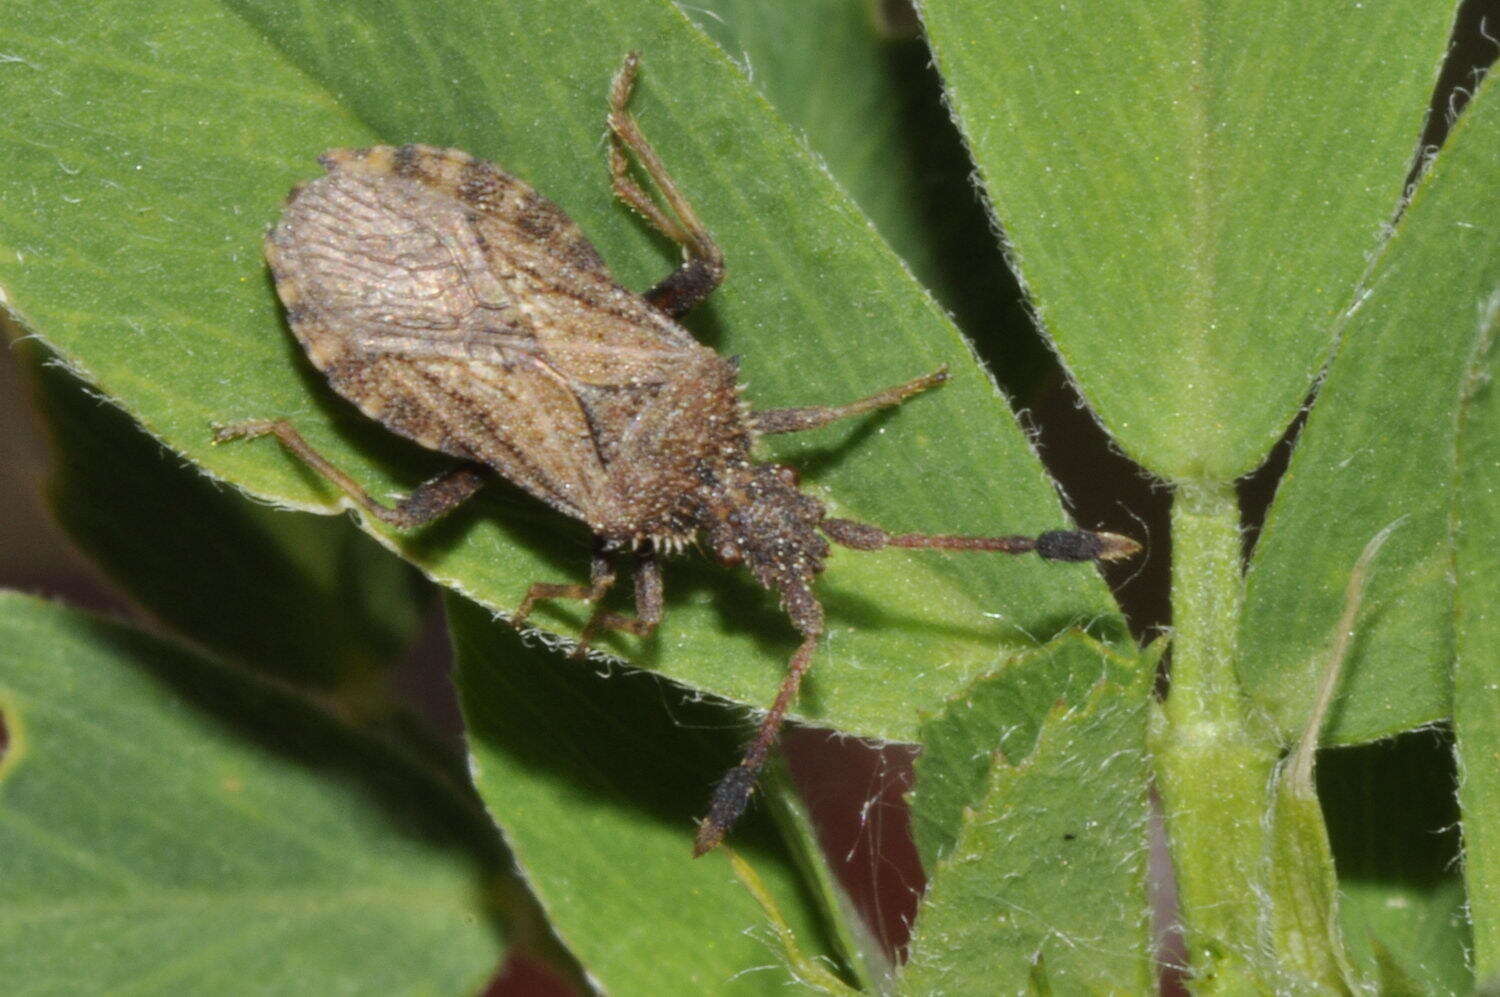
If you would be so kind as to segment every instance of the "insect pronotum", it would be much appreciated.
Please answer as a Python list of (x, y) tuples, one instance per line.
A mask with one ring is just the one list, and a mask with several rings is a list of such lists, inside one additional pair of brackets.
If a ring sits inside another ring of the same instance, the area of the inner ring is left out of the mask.
[[(751, 459), (757, 436), (803, 431), (894, 404), (946, 380), (944, 369), (846, 404), (752, 411), (741, 395), (735, 362), (698, 343), (676, 320), (717, 288), (724, 274), (722, 253), (639, 128), (628, 106), (639, 63), (632, 52), (609, 90), (609, 166), (615, 194), (684, 250), (682, 265), (642, 295), (620, 287), (574, 221), (525, 183), (462, 151), (415, 145), (331, 150), (319, 158), (327, 174), (294, 188), (264, 247), (290, 328), (337, 392), (396, 433), (463, 461), (388, 508), (313, 449), (285, 420), (250, 421), (217, 428), (214, 441), (269, 435), (347, 494), (366, 512), (401, 529), (421, 526), (469, 498), (494, 471), (563, 513), (585, 522), (596, 538), (588, 584), (533, 583), (509, 620), (519, 627), (539, 599), (579, 599), (596, 607), (582, 632), (576, 655), (604, 628), (649, 636), (663, 612), (660, 557), (699, 537), (718, 562), (746, 565), (760, 584), (775, 591), (801, 637), (773, 703), (740, 762), (721, 779), (698, 829), (694, 855), (715, 847), (743, 812), (824, 629), (824, 613), (811, 585), (829, 553), (827, 540), (862, 551), (896, 547), (1023, 553), (1069, 562), (1126, 557), (1139, 549), (1128, 537), (1062, 529), (1034, 537), (891, 534), (875, 526), (826, 516), (823, 505), (800, 491), (794, 470)], [(614, 562), (633, 558), (634, 617), (596, 608), (616, 579)], [(631, 177), (630, 156), (661, 193), (664, 209)]]

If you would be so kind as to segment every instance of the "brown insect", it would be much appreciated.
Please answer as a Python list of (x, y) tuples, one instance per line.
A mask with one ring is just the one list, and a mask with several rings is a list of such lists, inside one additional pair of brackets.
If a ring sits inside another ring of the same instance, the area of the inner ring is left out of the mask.
[[(1113, 534), (1062, 530), (1031, 537), (892, 535), (877, 527), (825, 516), (824, 506), (801, 492), (793, 469), (754, 462), (751, 448), (759, 435), (802, 431), (897, 403), (947, 379), (944, 369), (849, 404), (752, 411), (741, 397), (736, 364), (699, 344), (675, 320), (712, 293), (724, 277), (723, 255), (668, 173), (627, 107), (639, 62), (631, 53), (610, 91), (608, 164), (617, 196), (685, 250), (681, 266), (643, 295), (619, 286), (582, 232), (558, 207), (515, 178), (465, 152), (414, 145), (330, 151), (319, 159), (327, 174), (295, 188), (264, 247), (291, 329), (335, 390), (389, 429), (464, 462), (388, 508), (310, 447), (284, 420), (245, 422), (216, 429), (215, 441), (271, 435), (375, 517), (403, 529), (426, 524), (474, 494), (491, 469), (590, 529), (596, 537), (589, 584), (533, 584), (509, 620), (519, 627), (539, 599), (571, 598), (597, 605), (616, 579), (613, 561), (623, 554), (634, 558), (635, 617), (596, 609), (581, 633), (577, 654), (604, 628), (649, 636), (663, 615), (660, 557), (702, 536), (710, 554), (725, 565), (744, 563), (762, 586), (775, 590), (801, 637), (780, 689), (741, 762), (721, 779), (698, 831), (694, 854), (713, 848), (742, 813), (823, 630), (823, 610), (811, 587), (834, 542), (865, 551), (889, 546), (1036, 553), (1053, 560), (1080, 561), (1126, 557), (1138, 549), (1134, 541)], [(669, 215), (632, 179), (627, 150), (659, 190)]]

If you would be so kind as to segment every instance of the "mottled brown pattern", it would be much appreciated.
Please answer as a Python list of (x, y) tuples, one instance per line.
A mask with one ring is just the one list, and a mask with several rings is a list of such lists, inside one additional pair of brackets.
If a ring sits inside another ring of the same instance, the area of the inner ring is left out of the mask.
[[(598, 538), (589, 584), (534, 584), (511, 619), (519, 626), (539, 598), (580, 598), (596, 604), (615, 580), (613, 558), (635, 556), (636, 618), (597, 610), (580, 638), (579, 652), (601, 628), (650, 634), (663, 612), (658, 554), (674, 552), (696, 536), (720, 563), (745, 565), (761, 585), (774, 589), (802, 638), (778, 695), (743, 760), (718, 786), (695, 845), (698, 853), (714, 846), (742, 812), (823, 630), (823, 610), (811, 588), (833, 541), (862, 550), (893, 546), (1041, 553), (1051, 559), (1083, 560), (1128, 555), (1135, 544), (1107, 534), (1061, 530), (1038, 538), (895, 535), (865, 524), (827, 519), (822, 504), (800, 492), (791, 469), (756, 463), (750, 454), (757, 433), (800, 431), (893, 404), (943, 381), (943, 370), (847, 405), (751, 412), (741, 399), (735, 364), (696, 342), (674, 319), (708, 296), (723, 277), (723, 256), (627, 110), (638, 61), (632, 56), (615, 80), (610, 99), (610, 166), (617, 195), (685, 249), (682, 267), (642, 296), (617, 285), (585, 235), (558, 207), (516, 178), (461, 151), (418, 145), (330, 151), (319, 159), (327, 174), (295, 188), (265, 247), (291, 329), (334, 389), (372, 418), (424, 446), (471, 462), (426, 485), (393, 509), (381, 505), (282, 421), (251, 422), (220, 429), (216, 439), (272, 434), (371, 513), (402, 528), (420, 525), (469, 497), (480, 485), (479, 465), (494, 470), (559, 511), (584, 521)], [(630, 156), (661, 192), (667, 211), (644, 193), (632, 177)]]

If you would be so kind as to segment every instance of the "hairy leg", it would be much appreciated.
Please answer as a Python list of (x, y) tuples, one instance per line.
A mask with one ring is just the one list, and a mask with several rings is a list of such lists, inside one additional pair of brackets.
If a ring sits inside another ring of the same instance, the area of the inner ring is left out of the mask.
[[(643, 134), (628, 107), (639, 67), (639, 53), (631, 52), (612, 82), (607, 120), (610, 131), (609, 164), (615, 195), (643, 216), (654, 228), (681, 245), (686, 256), (679, 268), (643, 295), (647, 301), (670, 316), (679, 317), (703, 301), (722, 282), (724, 271), (723, 254), (669, 174), (663, 162)], [(670, 216), (631, 178), (628, 150), (659, 191), (671, 211)]]
[[(700, 821), (693, 852), (698, 857), (717, 846), (746, 809), (759, 773), (778, 737), (786, 715), (810, 666), (818, 637), (822, 632), (822, 609), (807, 587), (793, 587), (782, 592), (786, 608), (805, 637), (792, 657), (774, 703), (760, 725), (741, 762), (724, 775), (715, 788), (707, 815)], [(1015, 553), (1034, 551), (1049, 559), (1081, 561), (1129, 556), (1140, 548), (1130, 539), (1113, 534), (1082, 531), (1055, 531), (1035, 537), (974, 537), (912, 534), (892, 535), (878, 528), (848, 520), (825, 519), (821, 528), (835, 541), (857, 549), (874, 550), (887, 546), (996, 551)]]
[[(586, 624), (570, 656), (578, 659), (586, 654), (590, 644), (600, 631), (611, 629), (622, 630), (642, 637), (649, 636), (659, 623), (662, 613), (662, 591), (660, 566), (654, 555), (649, 553), (640, 556), (636, 563), (634, 575), (637, 616), (633, 618), (596, 608)], [(520, 605), (510, 617), (510, 623), (518, 629), (530, 615), (538, 601), (545, 599), (576, 599), (596, 606), (618, 580), (610, 556), (597, 540), (591, 562), (590, 583), (584, 584), (535, 583), (530, 586)]]
[(597, 609), (583, 630), (575, 655), (580, 655), (599, 632), (605, 630), (621, 630), (643, 638), (652, 634), (661, 620), (663, 609), (663, 594), (660, 564), (653, 552), (637, 556), (634, 572), (635, 617)]
[(844, 405), (832, 406), (814, 406), (766, 410), (751, 413), (753, 427), (762, 435), (797, 432), (816, 428), (838, 420), (899, 404), (907, 398), (943, 383), (949, 376), (944, 366), (927, 375)]
[(519, 628), (529, 617), (537, 602), (544, 599), (571, 599), (583, 601), (593, 604), (598, 602), (616, 582), (616, 576), (610, 559), (596, 540), (591, 561), (589, 584), (572, 584), (539, 582), (530, 585), (520, 604), (508, 619), (512, 626)]
[(473, 495), (487, 480), (487, 473), (475, 465), (460, 465), (424, 483), (393, 507), (380, 503), (348, 475), (325, 458), (306, 442), (287, 420), (253, 420), (215, 427), (212, 440), (215, 445), (236, 439), (252, 439), (269, 435), (274, 435), (285, 449), (342, 491), (364, 510), (382, 521), (401, 529), (415, 528), (440, 517)]

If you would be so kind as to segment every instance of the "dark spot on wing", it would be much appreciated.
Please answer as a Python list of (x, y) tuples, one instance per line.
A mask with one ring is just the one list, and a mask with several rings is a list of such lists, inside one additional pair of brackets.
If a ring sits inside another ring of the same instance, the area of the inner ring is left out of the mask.
[(566, 224), (560, 217), (560, 211), (534, 193), (526, 193), (521, 199), (514, 216), (514, 223), (525, 233), (539, 240), (549, 239), (561, 226)]
[(419, 171), (420, 150), (415, 145), (407, 144), (395, 149), (393, 159), (393, 172), (396, 177), (411, 178), (417, 175)]
[(456, 191), (456, 196), (462, 201), (484, 211), (493, 211), (499, 202), (501, 189), (500, 178), (494, 169), (482, 161), (471, 157), (464, 165)]

